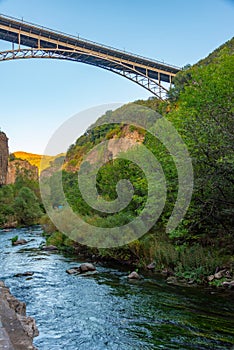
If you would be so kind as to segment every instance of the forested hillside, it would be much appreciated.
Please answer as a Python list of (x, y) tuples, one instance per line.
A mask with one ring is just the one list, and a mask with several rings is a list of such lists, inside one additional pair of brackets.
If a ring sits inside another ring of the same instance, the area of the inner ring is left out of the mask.
[[(116, 199), (116, 184), (120, 179), (127, 178), (131, 181), (134, 189), (134, 195), (130, 204), (122, 211), (113, 215), (98, 212), (88, 206), (83, 199), (78, 188), (76, 170), (78, 170), (85, 154), (100, 142), (126, 137), (130, 139), (134, 136), (151, 151), (161, 164), (167, 181), (167, 201), (160, 219), (148, 233), (138, 240), (131, 242), (128, 246), (112, 249), (99, 249), (95, 254), (104, 257), (109, 257), (117, 260), (134, 262), (139, 266), (144, 266), (154, 261), (158, 270), (165, 269), (172, 270), (179, 276), (192, 278), (200, 282), (208, 275), (213, 273), (217, 266), (227, 266), (232, 270), (234, 248), (233, 235), (234, 212), (233, 207), (234, 189), (233, 185), (234, 179), (233, 135), (234, 129), (233, 109), (234, 38), (207, 57), (191, 67), (187, 67), (176, 76), (174, 83), (174, 88), (170, 90), (167, 100), (162, 102), (154, 98), (144, 101), (136, 101), (135, 104), (155, 110), (168, 119), (176, 128), (187, 147), (193, 162), (194, 180), (194, 187), (192, 199), (186, 215), (177, 228), (170, 233), (166, 233), (166, 224), (173, 210), (178, 190), (178, 183), (176, 167), (172, 158), (162, 143), (145, 130), (122, 124), (111, 124), (92, 127), (69, 148), (63, 173), (64, 187), (67, 198), (73, 209), (83, 216), (84, 220), (94, 225), (104, 227), (113, 227), (117, 225), (122, 225), (132, 220), (143, 209), (147, 199), (147, 182), (143, 171), (136, 165), (127, 160), (113, 158), (98, 171), (97, 186), (99, 194), (109, 201)], [(56, 202), (56, 180), (50, 198), (55, 206), (61, 204)], [(101, 118), (108, 123), (109, 118), (120, 111), (109, 111)], [(56, 233), (49, 238), (49, 243), (56, 243)], [(61, 246), (64, 239), (61, 234), (57, 234)]]

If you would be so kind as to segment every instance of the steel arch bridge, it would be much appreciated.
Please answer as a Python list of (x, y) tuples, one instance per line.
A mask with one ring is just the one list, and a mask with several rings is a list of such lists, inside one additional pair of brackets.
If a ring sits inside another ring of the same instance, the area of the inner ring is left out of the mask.
[(143, 57), (127, 52), (116, 49), (83, 39), (36, 25), (4, 15), (0, 15), (0, 39), (8, 42), (12, 44), (11, 50), (4, 51), (0, 51), (0, 61), (33, 58), (41, 58), (60, 59), (74, 61), (96, 66), (110, 71), (129, 79), (134, 82), (143, 87), (160, 99), (163, 99), (168, 91), (168, 87), (173, 83), (173, 78), (181, 69), (175, 66), (166, 64), (162, 62)]

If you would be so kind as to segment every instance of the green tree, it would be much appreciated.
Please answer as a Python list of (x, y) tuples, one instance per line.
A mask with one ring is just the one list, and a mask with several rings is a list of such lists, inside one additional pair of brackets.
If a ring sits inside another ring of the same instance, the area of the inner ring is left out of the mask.
[(195, 182), (193, 200), (188, 214), (190, 230), (197, 233), (204, 233), (214, 237), (218, 235), (230, 234), (233, 228), (234, 220), (233, 200), (234, 196), (234, 151), (233, 142), (234, 132), (233, 103), (234, 89), (233, 78), (234, 56), (230, 54), (230, 48), (223, 47), (212, 59), (202, 61), (202, 64), (194, 66), (185, 72), (187, 78), (182, 88), (180, 78), (179, 87), (175, 87), (175, 91), (179, 91), (176, 102), (176, 107), (168, 116), (174, 123), (186, 142), (193, 160), (195, 178)]
[(14, 211), (13, 206), (14, 196), (13, 185), (8, 185), (0, 188), (0, 204), (1, 202), (0, 209), (0, 225), (5, 224), (8, 220), (9, 217), (14, 215)]
[(19, 192), (18, 196), (15, 198), (14, 203), (14, 208), (17, 219), (20, 224), (29, 225), (35, 224), (42, 214), (42, 212), (37, 198), (33, 191), (26, 187), (23, 187)]

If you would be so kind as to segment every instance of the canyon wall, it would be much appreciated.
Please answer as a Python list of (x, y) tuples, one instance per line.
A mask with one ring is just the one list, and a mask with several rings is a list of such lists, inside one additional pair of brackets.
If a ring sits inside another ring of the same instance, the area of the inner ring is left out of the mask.
[(9, 161), (8, 166), (7, 178), (6, 179), (6, 184), (11, 184), (15, 183), (17, 176), (21, 176), (29, 179), (37, 181), (38, 179), (38, 170), (37, 166), (32, 165), (26, 160), (19, 159), (16, 159)]
[(8, 162), (9, 152), (8, 143), (8, 139), (5, 133), (0, 131), (0, 186), (3, 185), (5, 185), (7, 181)]

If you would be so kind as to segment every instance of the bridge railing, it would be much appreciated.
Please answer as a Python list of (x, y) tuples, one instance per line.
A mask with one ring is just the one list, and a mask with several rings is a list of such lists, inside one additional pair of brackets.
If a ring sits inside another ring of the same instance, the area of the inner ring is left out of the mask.
[(177, 65), (168, 64), (165, 62), (160, 61), (155, 59), (148, 58), (128, 51), (117, 49), (113, 47), (107, 45), (103, 45), (99, 43), (86, 39), (83, 38), (79, 36), (75, 36), (64, 32), (52, 29), (51, 29), (47, 27), (26, 21), (25, 20), (6, 15), (0, 13), (0, 17), (4, 17), (3, 18), (12, 20), (17, 22), (21, 22), (23, 24), (29, 25), (33, 27), (38, 28), (61, 35), (65, 37), (76, 39), (78, 41), (85, 43), (87, 43), (107, 49), (112, 50), (125, 55), (129, 55), (133, 57), (135, 57), (146, 60), (146, 61), (153, 62), (160, 65), (169, 67), (181, 70), (181, 67), (175, 66)]

